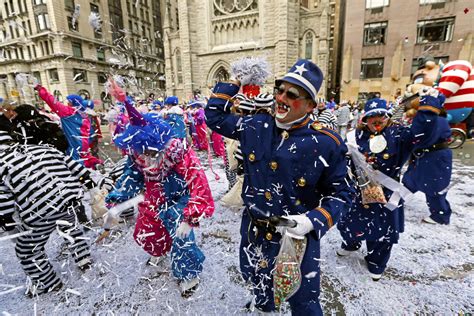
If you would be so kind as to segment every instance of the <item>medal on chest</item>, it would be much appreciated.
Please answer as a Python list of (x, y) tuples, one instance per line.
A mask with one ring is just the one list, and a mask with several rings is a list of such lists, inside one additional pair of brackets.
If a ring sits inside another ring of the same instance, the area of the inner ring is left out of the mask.
[(369, 147), (371, 152), (377, 154), (385, 150), (387, 146), (387, 142), (383, 135), (377, 135), (375, 136), (369, 140)]

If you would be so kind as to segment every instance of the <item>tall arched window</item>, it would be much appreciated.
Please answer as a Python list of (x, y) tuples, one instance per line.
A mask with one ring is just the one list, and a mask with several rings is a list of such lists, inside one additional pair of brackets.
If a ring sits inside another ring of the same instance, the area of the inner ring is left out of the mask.
[(228, 81), (230, 77), (230, 76), (228, 72), (224, 67), (220, 67), (216, 72), (214, 76), (214, 82), (219, 82)]
[(179, 49), (178, 48), (175, 52), (176, 56), (176, 65), (177, 79), (177, 83), (180, 84), (183, 82), (182, 73), (182, 67), (181, 54)]
[(312, 59), (313, 45), (313, 34), (310, 32), (308, 32), (305, 37), (305, 59)]

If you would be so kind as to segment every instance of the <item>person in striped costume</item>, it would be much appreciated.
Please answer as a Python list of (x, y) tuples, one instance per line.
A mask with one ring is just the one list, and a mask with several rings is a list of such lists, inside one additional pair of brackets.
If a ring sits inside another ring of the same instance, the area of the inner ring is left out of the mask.
[(337, 130), (337, 122), (336, 118), (332, 112), (331, 110), (327, 109), (327, 107), (326, 103), (323, 99), (319, 98), (318, 100), (318, 104), (317, 105), (313, 111), (313, 119), (317, 120), (320, 123), (324, 126), (333, 130)]
[[(87, 269), (91, 264), (89, 246), (83, 236), (83, 230), (75, 214), (83, 194), (81, 183), (91, 188), (94, 184), (90, 179), (88, 170), (70, 157), (51, 147), (44, 146), (15, 143), (7, 131), (0, 129), (0, 225), (3, 230), (10, 231), (18, 230), (15, 248), (16, 254), (25, 273), (31, 282), (27, 294), (32, 296), (59, 289), (62, 285), (61, 280), (54, 270), (45, 253), (45, 246), (51, 234), (56, 230), (69, 244), (69, 248), (76, 264), (81, 269)], [(15, 212), (20, 216), (17, 224), (13, 218)]]

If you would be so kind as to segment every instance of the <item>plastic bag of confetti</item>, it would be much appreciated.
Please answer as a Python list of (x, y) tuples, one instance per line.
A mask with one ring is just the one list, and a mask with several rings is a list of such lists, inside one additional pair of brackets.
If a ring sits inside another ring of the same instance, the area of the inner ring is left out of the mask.
[(284, 233), (280, 243), (280, 249), (275, 264), (275, 268), (273, 271), (274, 297), (275, 305), (278, 310), (281, 307), (282, 303), (287, 300), (299, 290), (301, 284), (302, 276), (300, 264), (306, 249), (306, 239), (295, 239)]
[(361, 168), (356, 168), (357, 182), (361, 192), (361, 198), (363, 205), (368, 204), (377, 203), (386, 204), (387, 202), (381, 185), (369, 177), (367, 173)]

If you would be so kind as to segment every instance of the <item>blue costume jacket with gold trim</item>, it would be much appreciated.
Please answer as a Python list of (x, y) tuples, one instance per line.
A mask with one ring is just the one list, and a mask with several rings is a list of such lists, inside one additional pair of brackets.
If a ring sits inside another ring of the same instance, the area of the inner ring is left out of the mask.
[[(264, 310), (269, 311), (274, 309), (273, 296), (273, 285), (271, 274), (279, 247), (280, 234), (267, 235), (259, 234), (261, 230), (254, 226), (252, 219), (265, 219), (269, 216), (278, 215), (293, 215), (306, 213), (313, 223), (314, 231), (307, 235), (308, 241), (307, 249), (301, 267), (303, 276), (314, 271), (319, 271), (318, 261), (319, 255), (319, 240), (338, 220), (350, 207), (353, 191), (346, 180), (347, 170), (346, 156), (347, 148), (338, 134), (317, 124), (308, 117), (299, 124), (286, 131), (278, 128), (273, 117), (267, 114), (259, 114), (241, 117), (230, 113), (232, 102), (231, 97), (238, 92), (239, 86), (229, 83), (218, 83), (213, 90), (214, 94), (209, 101), (206, 110), (207, 123), (209, 127), (223, 136), (240, 140), (245, 169), (242, 197), (245, 205), (255, 205), (257, 208), (248, 208), (243, 214), (241, 230), (242, 238), (240, 259), (243, 276), (257, 287), (257, 306)], [(315, 301), (319, 293), (319, 274), (314, 278), (303, 278), (301, 289), (290, 299), (293, 312), (298, 311), (308, 314), (319, 314), (319, 302)], [(259, 259), (255, 259), (253, 247), (261, 248), (263, 254)]]

